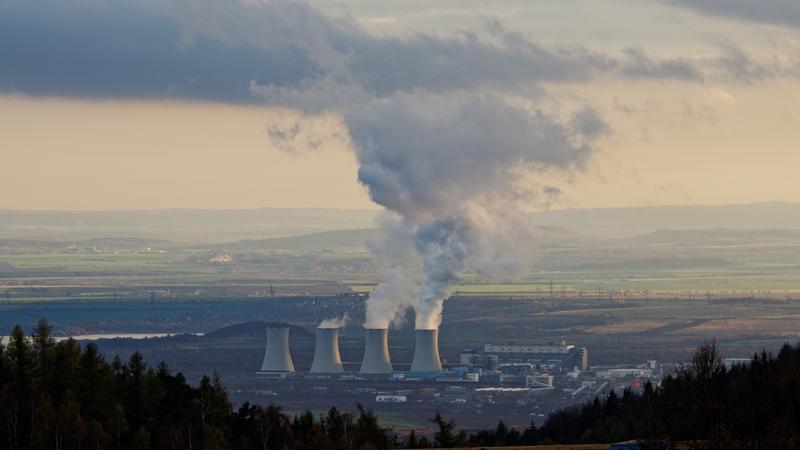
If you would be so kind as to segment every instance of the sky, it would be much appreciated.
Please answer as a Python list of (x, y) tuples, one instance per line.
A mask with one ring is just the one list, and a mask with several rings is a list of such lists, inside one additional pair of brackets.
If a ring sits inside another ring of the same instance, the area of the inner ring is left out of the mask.
[[(0, 209), (117, 209), (294, 207), (375, 208), (381, 205), (403, 214), (424, 215), (468, 189), (493, 185), (492, 194), (514, 196), (524, 209), (800, 201), (796, 172), (800, 162), (800, 3), (792, 0), (628, 0), (423, 1), (89, 0), (6, 0), (0, 10)], [(513, 184), (502, 182), (520, 167)], [(464, 183), (466, 172), (476, 183)]]

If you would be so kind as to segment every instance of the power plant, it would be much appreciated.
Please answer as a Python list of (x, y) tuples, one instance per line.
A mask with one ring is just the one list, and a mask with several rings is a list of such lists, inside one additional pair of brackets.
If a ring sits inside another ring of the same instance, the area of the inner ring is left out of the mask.
[(339, 328), (328, 328), (318, 327), (316, 330), (316, 339), (314, 356), (310, 371), (310, 373), (339, 373), (343, 372), (343, 368), (339, 350), (338, 340)]
[(366, 329), (366, 341), (362, 363), (360, 371), (361, 374), (389, 374), (393, 372), (393, 368), (390, 359), (388, 347), (388, 328), (377, 328), (369, 329)]
[(438, 350), (438, 329), (417, 329), (415, 332), (415, 345), (414, 354), (411, 367), (411, 372), (442, 372), (442, 367)]
[[(291, 357), (289, 347), (289, 327), (271, 327), (267, 326), (267, 343), (264, 357), (261, 369), (262, 372), (294, 372), (295, 370)], [(338, 345), (337, 347), (337, 356), (338, 354)]]
[[(316, 329), (315, 351), (309, 374), (335, 374), (344, 372), (338, 343), (339, 328), (321, 326)], [(364, 353), (360, 370), (360, 374), (371, 375), (393, 374), (393, 370), (388, 347), (388, 328), (366, 328)], [(289, 326), (267, 326), (267, 344), (260, 372), (278, 372), (289, 373), (295, 371), (289, 348)], [(438, 349), (438, 329), (416, 329), (415, 334), (415, 347), (410, 372), (423, 373), (434, 373), (443, 371)]]
[[(448, 369), (443, 368), (438, 349), (438, 329), (415, 329), (415, 345), (410, 369), (394, 372), (388, 348), (388, 328), (365, 328), (365, 342), (362, 363), (358, 373), (345, 372), (339, 345), (340, 325), (324, 322), (316, 330), (314, 354), (310, 369), (302, 378), (319, 381), (335, 379), (341, 381), (368, 380), (375, 382), (385, 381), (470, 382), (509, 384), (524, 387), (525, 392), (534, 393), (550, 392), (553, 388), (553, 377), (561, 375), (573, 382), (580, 377), (582, 372), (589, 372), (588, 349), (565, 343), (544, 345), (508, 343), (504, 344), (487, 343), (481, 351), (470, 348), (461, 350), (457, 363), (448, 365)], [(274, 379), (297, 378), (292, 375), (295, 371), (289, 348), (289, 325), (267, 325), (267, 346), (259, 377)], [(626, 367), (615, 371), (597, 372), (596, 378), (610, 378), (619, 374), (649, 378), (653, 372), (636, 370)], [(402, 401), (397, 397), (390, 396), (379, 401)], [(487, 392), (501, 387), (476, 388), (476, 392), (483, 389)], [(573, 390), (578, 393), (589, 392), (587, 388)], [(454, 392), (464, 387), (449, 389)], [(324, 391), (328, 387), (322, 386), (320, 390)], [(550, 380), (543, 384), (542, 380)]]

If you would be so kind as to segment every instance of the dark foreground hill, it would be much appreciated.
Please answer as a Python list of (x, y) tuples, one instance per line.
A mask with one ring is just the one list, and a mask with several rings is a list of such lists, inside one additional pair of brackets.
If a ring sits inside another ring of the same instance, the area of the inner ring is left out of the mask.
[(419, 438), (414, 431), (402, 441), (391, 430), (381, 426), (372, 411), (359, 406), (354, 415), (333, 408), (319, 418), (310, 412), (289, 416), (278, 407), (245, 404), (234, 409), (218, 376), (203, 377), (198, 387), (189, 385), (181, 373), (173, 374), (163, 362), (155, 368), (147, 366), (138, 352), (125, 363), (118, 358), (108, 363), (92, 343), (82, 348), (73, 340), (54, 342), (47, 321), (41, 321), (31, 337), (26, 337), (19, 326), (13, 329), (8, 344), (0, 347), (0, 443), (7, 449), (197, 449), (368, 449), (397, 448), (531, 445), (541, 443), (597, 443), (633, 439), (649, 442), (676, 441), (693, 442), (693, 448), (724, 449), (800, 449), (800, 346), (785, 345), (775, 357), (765, 352), (755, 355), (749, 365), (726, 369), (713, 343), (700, 347), (688, 363), (658, 386), (644, 385), (642, 392), (627, 391), (551, 414), (542, 427), (532, 425), (523, 430), (509, 429), (501, 420), (496, 428), (468, 436), (438, 414), (432, 419), (433, 434)]

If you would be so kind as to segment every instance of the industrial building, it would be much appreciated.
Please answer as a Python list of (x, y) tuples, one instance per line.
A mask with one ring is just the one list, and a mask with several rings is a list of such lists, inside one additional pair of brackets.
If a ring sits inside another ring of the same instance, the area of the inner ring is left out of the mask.
[[(577, 383), (581, 375), (588, 368), (588, 349), (565, 343), (543, 345), (485, 344), (482, 353), (472, 349), (465, 349), (460, 352), (457, 364), (444, 369), (438, 352), (438, 329), (415, 329), (415, 345), (410, 370), (395, 372), (390, 358), (387, 328), (365, 329), (365, 346), (359, 372), (345, 374), (339, 348), (339, 329), (332, 327), (317, 327), (313, 360), (306, 377), (321, 380), (355, 381), (359, 380), (451, 383), (453, 386), (474, 384), (484, 386), (493, 384), (519, 387), (529, 391), (545, 392), (555, 388), (556, 378), (562, 383)], [(289, 350), (289, 325), (267, 327), (267, 343), (259, 377), (284, 378), (292, 375), (295, 370)], [(647, 368), (632, 372), (628, 370), (597, 371), (597, 378), (620, 378), (633, 375), (647, 377)], [(386, 397), (383, 402), (393, 401)]]
[(560, 372), (565, 372), (577, 367), (581, 370), (589, 369), (589, 357), (587, 347), (579, 348), (570, 344), (562, 343), (560, 344), (534, 345), (525, 345), (509, 344), (505, 345), (485, 344), (483, 351), (483, 358), (496, 357), (499, 363), (524, 363), (533, 365), (534, 369), (539, 370), (545, 369)]

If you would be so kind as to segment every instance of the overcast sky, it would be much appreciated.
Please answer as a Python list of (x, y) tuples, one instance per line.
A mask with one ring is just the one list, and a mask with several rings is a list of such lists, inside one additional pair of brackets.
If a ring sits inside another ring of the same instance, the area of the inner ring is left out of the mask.
[[(406, 200), (431, 208), (464, 190), (463, 171), (495, 184), (516, 163), (526, 167), (520, 200), (527, 209), (800, 200), (800, 32), (800, 2), (789, 0), (630, 0), (421, 1), (323, 0), (308, 2), (237, 0), (5, 0), (0, 7), (0, 209), (108, 209), (304, 207), (375, 208), (375, 200), (401, 210)], [(381, 191), (405, 185), (399, 198), (381, 198)], [(419, 160), (432, 166), (405, 170)]]

